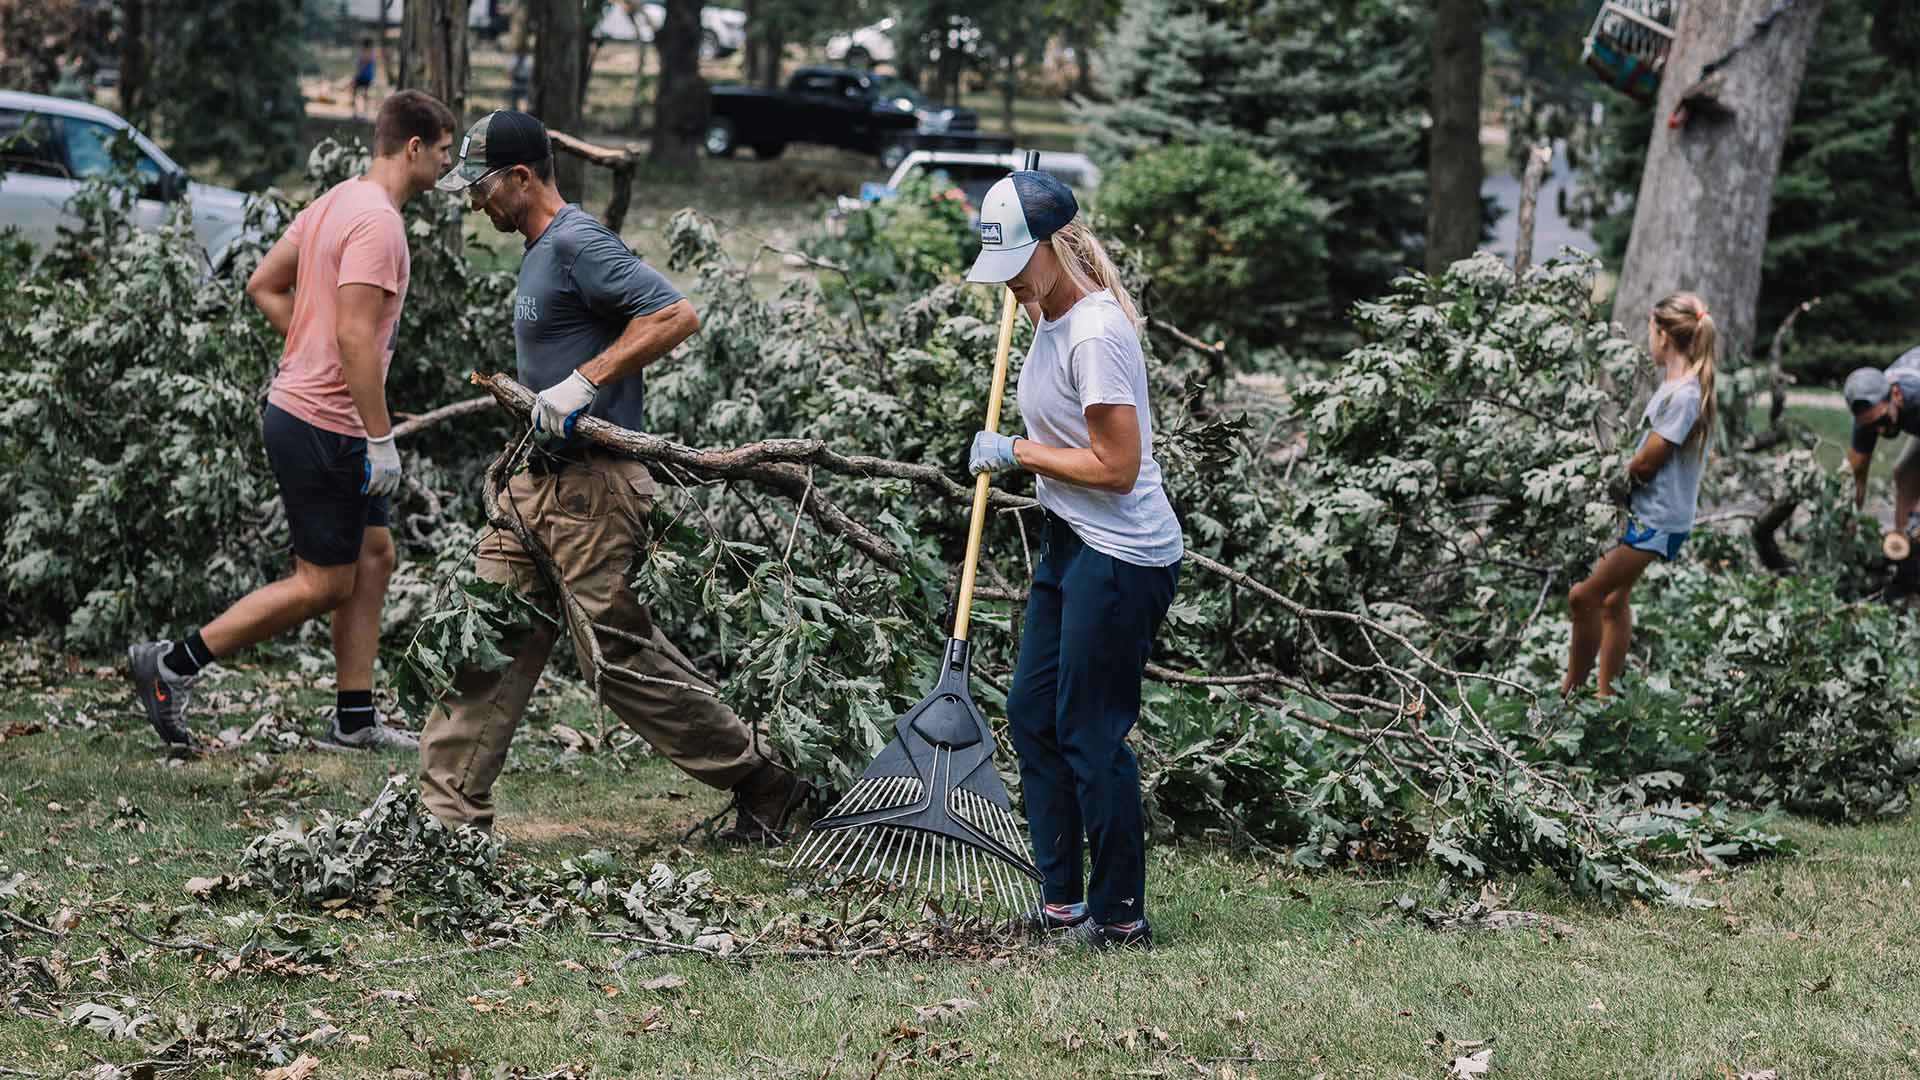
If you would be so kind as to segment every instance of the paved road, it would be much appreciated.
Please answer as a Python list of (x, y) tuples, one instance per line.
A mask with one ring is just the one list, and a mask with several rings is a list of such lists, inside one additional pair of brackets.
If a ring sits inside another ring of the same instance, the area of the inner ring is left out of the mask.
[[(1595, 250), (1593, 238), (1588, 231), (1571, 223), (1560, 213), (1559, 202), (1562, 195), (1571, 199), (1579, 174), (1567, 168), (1564, 143), (1555, 147), (1554, 163), (1551, 175), (1544, 181), (1536, 212), (1534, 246), (1534, 262), (1543, 262), (1567, 245), (1589, 253)], [(1520, 181), (1505, 168), (1486, 176), (1481, 195), (1494, 201), (1501, 213), (1494, 226), (1492, 239), (1481, 246), (1511, 263), (1515, 244)]]

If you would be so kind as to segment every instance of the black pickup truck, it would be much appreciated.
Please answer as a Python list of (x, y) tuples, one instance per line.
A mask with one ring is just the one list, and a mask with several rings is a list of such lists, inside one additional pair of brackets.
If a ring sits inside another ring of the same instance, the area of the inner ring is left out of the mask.
[(978, 114), (972, 109), (946, 107), (927, 102), (911, 85), (894, 76), (851, 69), (803, 68), (793, 74), (785, 91), (772, 91), (737, 85), (718, 85), (710, 91), (710, 117), (705, 139), (706, 152), (714, 156), (730, 156), (741, 146), (751, 147), (760, 159), (778, 157), (789, 143), (813, 143), (872, 153), (889, 169), (914, 149), (991, 149), (1008, 139), (977, 134)]

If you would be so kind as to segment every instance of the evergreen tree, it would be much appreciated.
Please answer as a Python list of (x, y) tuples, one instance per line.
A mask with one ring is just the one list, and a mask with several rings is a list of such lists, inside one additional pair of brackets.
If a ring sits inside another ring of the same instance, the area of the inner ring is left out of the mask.
[(1150, 147), (1221, 139), (1245, 147), (1300, 178), (1312, 194), (1334, 205), (1326, 228), (1331, 316), (1384, 291), (1394, 275), (1423, 261), (1426, 176), (1422, 127), (1426, 81), (1425, 6), (1402, 0), (1372, 0), (1331, 6), (1312, 0), (1265, 0), (1223, 4), (1200, 0), (1127, 0), (1119, 24), (1096, 58), (1096, 79), (1108, 103), (1086, 107), (1089, 152), (1104, 165), (1114, 165)]
[(149, 96), (159, 132), (171, 154), (184, 165), (213, 164), (242, 187), (261, 187), (301, 160), (304, 105), (299, 79), (303, 50), (301, 0), (197, 0), (193, 3), (169, 3), (154, 12), (153, 24), (158, 30)]
[(1920, 115), (1920, 82), (1912, 68), (1877, 53), (1868, 45), (1876, 0), (1838, 0), (1826, 13), (1803, 87), (1773, 196), (1759, 312), (1759, 328), (1768, 336), (1799, 302), (1818, 295), (1823, 301), (1795, 324), (1799, 345), (1792, 351), (1804, 369), (1836, 379), (1860, 364), (1883, 366), (1920, 341), (1920, 316), (1913, 301), (1920, 296), (1920, 204), (1905, 143)]

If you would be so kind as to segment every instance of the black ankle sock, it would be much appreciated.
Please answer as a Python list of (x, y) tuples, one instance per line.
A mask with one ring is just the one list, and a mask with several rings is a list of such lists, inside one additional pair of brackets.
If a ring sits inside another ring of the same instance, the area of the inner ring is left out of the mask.
[(195, 630), (188, 638), (174, 644), (172, 648), (163, 661), (168, 671), (175, 675), (183, 678), (197, 675), (204, 666), (212, 661), (212, 657), (199, 631)]
[(377, 714), (373, 702), (372, 690), (337, 691), (336, 718), (338, 726), (343, 733), (352, 733), (370, 728), (375, 723)]

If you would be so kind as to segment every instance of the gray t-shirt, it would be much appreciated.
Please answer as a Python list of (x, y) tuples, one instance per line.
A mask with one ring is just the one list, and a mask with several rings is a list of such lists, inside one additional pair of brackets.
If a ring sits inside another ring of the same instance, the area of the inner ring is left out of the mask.
[[(1901, 355), (1884, 373), (1891, 385), (1899, 389), (1902, 397), (1897, 423), (1900, 429), (1909, 435), (1920, 436), (1920, 348), (1915, 348)], [(1879, 435), (1874, 429), (1856, 424), (1852, 432), (1851, 445), (1853, 450), (1862, 454), (1871, 454), (1876, 447)]]
[[(519, 275), (514, 322), (518, 380), (537, 393), (560, 382), (611, 344), (633, 319), (653, 314), (682, 299), (682, 294), (630, 250), (620, 237), (571, 203), (562, 209), (538, 238), (528, 244)], [(645, 430), (643, 377), (637, 374), (600, 386), (588, 414), (629, 429)]]
[(1702, 392), (1697, 376), (1663, 382), (1649, 401), (1642, 419), (1649, 426), (1638, 447), (1643, 449), (1651, 435), (1657, 433), (1676, 448), (1650, 481), (1634, 491), (1631, 500), (1632, 514), (1644, 525), (1667, 532), (1683, 533), (1692, 530), (1705, 458), (1705, 440), (1690, 448), (1686, 443), (1702, 410)]
[(1111, 293), (1103, 290), (1085, 296), (1058, 320), (1040, 322), (1018, 380), (1017, 399), (1028, 436), (1043, 445), (1070, 448), (1091, 447), (1085, 411), (1095, 405), (1132, 405), (1139, 429), (1141, 464), (1132, 491), (1122, 494), (1043, 477), (1035, 479), (1039, 503), (1067, 522), (1089, 548), (1138, 566), (1168, 566), (1184, 554), (1182, 532), (1162, 485), (1160, 466), (1153, 455), (1154, 441), (1145, 362), (1137, 333)]

